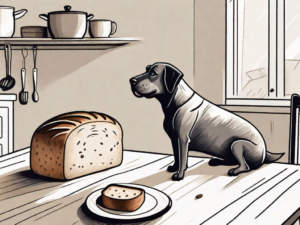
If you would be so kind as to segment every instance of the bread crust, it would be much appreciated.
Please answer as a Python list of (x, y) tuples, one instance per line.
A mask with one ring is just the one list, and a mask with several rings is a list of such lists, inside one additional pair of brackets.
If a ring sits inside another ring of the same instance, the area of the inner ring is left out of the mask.
[[(119, 123), (113, 118), (103, 113), (93, 112), (76, 111), (62, 114), (54, 117), (48, 120), (39, 126), (35, 131), (33, 135), (31, 140), (30, 163), (31, 170), (40, 175), (62, 180), (66, 179), (64, 172), (65, 146), (67, 140), (72, 131), (78, 127), (85, 124), (92, 122), (102, 122), (114, 124), (121, 132), (123, 138), (123, 132), (121, 127)], [(123, 139), (122, 137), (121, 144), (122, 144)]]
[[(123, 185), (113, 184), (111, 184), (102, 190), (102, 196), (101, 194), (103, 204), (106, 208), (119, 211), (125, 211), (130, 212), (135, 211), (141, 207), (145, 200), (145, 192), (143, 189), (139, 188), (132, 187)], [(136, 197), (129, 199), (120, 199), (112, 198), (104, 194), (104, 192), (112, 186), (134, 190), (139, 190), (140, 192), (140, 194)]]

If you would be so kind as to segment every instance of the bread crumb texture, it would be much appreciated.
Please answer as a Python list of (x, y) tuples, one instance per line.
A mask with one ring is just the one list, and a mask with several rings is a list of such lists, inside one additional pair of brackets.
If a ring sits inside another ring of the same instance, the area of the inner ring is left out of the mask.
[(47, 121), (37, 128), (33, 135), (31, 142), (30, 161), (32, 170), (36, 173), (40, 175), (58, 179), (71, 179), (120, 165), (122, 161), (123, 149), (122, 143), (123, 135), (121, 126), (115, 119), (105, 114), (94, 112), (72, 112), (57, 116)]
[(117, 185), (111, 184), (102, 191), (102, 202), (105, 207), (113, 210), (124, 211), (134, 211), (138, 209), (143, 203), (145, 199), (145, 193), (143, 189), (125, 186), (121, 185)]
[(128, 199), (133, 199), (141, 195), (141, 190), (133, 188), (129, 188), (118, 186), (109, 186), (103, 193), (104, 195), (110, 198), (117, 199), (127, 200)]

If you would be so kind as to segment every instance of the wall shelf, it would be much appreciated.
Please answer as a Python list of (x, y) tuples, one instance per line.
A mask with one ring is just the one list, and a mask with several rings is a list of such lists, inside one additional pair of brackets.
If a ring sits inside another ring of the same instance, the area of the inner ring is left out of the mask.
[(40, 50), (105, 50), (125, 45), (136, 43), (143, 40), (142, 38), (134, 37), (126, 37), (118, 38), (120, 37), (98, 38), (94, 38), (72, 39), (63, 39), (41, 38), (26, 38), (17, 37), (13, 38), (0, 38), (0, 50), (3, 50), (6, 43), (10, 43), (12, 50), (20, 50), (23, 48), (29, 49), (35, 46)]

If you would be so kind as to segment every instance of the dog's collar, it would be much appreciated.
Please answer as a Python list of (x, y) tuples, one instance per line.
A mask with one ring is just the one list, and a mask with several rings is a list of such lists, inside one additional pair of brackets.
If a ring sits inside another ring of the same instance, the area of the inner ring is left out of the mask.
[(177, 93), (178, 89), (177, 87), (173, 92), (169, 102), (166, 108), (168, 109), (170, 107), (171, 103), (172, 102), (174, 98), (176, 93)]
[(175, 95), (172, 96), (170, 101), (166, 109), (169, 111), (176, 112), (177, 109), (180, 108), (188, 102), (195, 96), (195, 92), (193, 92), (193, 93), (189, 99), (180, 105), (177, 105), (177, 106), (174, 104), (172, 104), (173, 99)]

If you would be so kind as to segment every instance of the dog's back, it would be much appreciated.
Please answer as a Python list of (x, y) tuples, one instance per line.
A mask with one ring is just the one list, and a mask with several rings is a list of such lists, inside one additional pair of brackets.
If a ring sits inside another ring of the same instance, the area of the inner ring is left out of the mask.
[[(193, 129), (191, 133), (191, 137), (190, 150), (200, 151), (212, 155), (223, 158), (225, 158), (229, 155), (231, 155), (230, 147), (233, 142), (237, 140), (247, 140), (257, 145), (263, 145), (260, 147), (265, 148), (265, 144), (263, 139), (261, 135), (255, 127), (250, 123), (244, 119), (213, 104), (205, 100), (204, 99), (200, 106), (194, 113), (198, 113), (198, 118)], [(193, 101), (202, 101), (198, 98), (194, 97)], [(182, 107), (190, 107), (187, 105)]]

